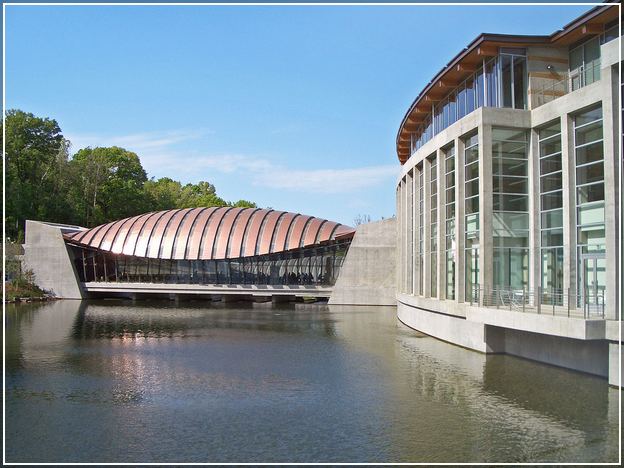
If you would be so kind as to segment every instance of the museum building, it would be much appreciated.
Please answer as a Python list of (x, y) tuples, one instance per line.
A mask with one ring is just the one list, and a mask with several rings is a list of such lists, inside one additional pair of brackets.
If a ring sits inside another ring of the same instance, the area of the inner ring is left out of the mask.
[(402, 166), (396, 189), (398, 246), (398, 316), (406, 325), (444, 340), (484, 352), (506, 352), (606, 376), (606, 343), (596, 337), (616, 334), (620, 308), (619, 286), (620, 154), (620, 4), (597, 6), (550, 36), (481, 34), (450, 61), (422, 90), (403, 117), (396, 140), (397, 154)]

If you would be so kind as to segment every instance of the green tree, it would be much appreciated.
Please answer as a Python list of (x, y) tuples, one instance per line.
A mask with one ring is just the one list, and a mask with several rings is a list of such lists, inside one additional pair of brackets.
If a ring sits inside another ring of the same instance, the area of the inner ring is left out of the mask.
[(230, 205), (234, 207), (251, 208), (257, 208), (257, 204), (246, 200), (241, 199), (235, 202), (230, 202)]
[[(64, 202), (57, 197), (64, 189), (66, 164), (69, 144), (62, 136), (60, 128), (55, 120), (47, 118), (40, 118), (20, 110), (13, 109), (8, 111), (4, 122), (6, 139), (5, 146), (6, 206), (5, 221), (9, 237), (17, 237), (19, 231), (23, 231), (25, 219), (49, 220), (62, 221), (71, 217)], [(64, 219), (53, 219), (58, 216)]]
[(77, 209), (80, 224), (91, 226), (142, 213), (146, 208), (146, 201), (143, 188), (147, 178), (138, 156), (134, 153), (117, 146), (92, 148), (88, 147), (77, 152), (69, 163), (72, 170), (72, 176), (75, 182), (71, 196), (73, 204)]

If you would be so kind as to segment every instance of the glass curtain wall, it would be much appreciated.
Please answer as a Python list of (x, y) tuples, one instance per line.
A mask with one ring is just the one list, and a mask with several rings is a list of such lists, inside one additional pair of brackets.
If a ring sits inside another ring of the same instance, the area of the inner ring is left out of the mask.
[(446, 229), (445, 234), (446, 282), (446, 299), (455, 299), (455, 147), (453, 146), (445, 150), (445, 209)]
[(414, 248), (413, 211), (413, 201), (414, 189), (413, 178), (414, 172), (412, 171), (408, 173), (406, 180), (407, 182), (407, 213), (406, 217), (407, 227), (407, 264), (406, 287), (406, 292), (409, 294), (413, 294), (414, 257), (414, 253), (413, 246)]
[(579, 291), (584, 299), (584, 304), (600, 306), (604, 298), (604, 291), (606, 282), (605, 245), (604, 174), (604, 163), (602, 108), (598, 107), (575, 116), (574, 121), (574, 134), (576, 174), (576, 198), (578, 269), (578, 283)]
[(478, 156), (479, 152), (478, 139), (478, 135), (475, 134), (465, 139), (464, 143), (465, 147), (464, 151), (465, 173), (465, 211), (464, 228), (465, 242), (464, 263), (465, 285), (465, 299), (468, 303), (478, 299), (479, 249), (479, 165)]
[(600, 78), (600, 39), (598, 36), (576, 47), (570, 49), (569, 55), (570, 83), (571, 90), (575, 90), (599, 80)]
[(438, 196), (437, 191), (437, 159), (434, 154), (430, 159), (430, 297), (437, 297), (437, 234), (438, 218), (437, 201)]
[(493, 217), (492, 225), (493, 231), (493, 286), (497, 288), (528, 289), (529, 269), (529, 251), (528, 247), (529, 233), (528, 194), (528, 139), (526, 130), (493, 128), (492, 133)]
[(500, 63), (500, 72), (501, 84), (500, 97), (501, 107), (507, 107), (519, 109), (524, 109), (526, 106), (527, 80), (526, 53), (525, 49), (517, 49), (503, 48), (499, 57)]
[(417, 168), (418, 176), (418, 224), (419, 228), (418, 251), (419, 273), (418, 284), (418, 295), (424, 295), (424, 257), (425, 253), (424, 244), (424, 237), (425, 233), (424, 226), (424, 174), (422, 162)]
[(563, 202), (562, 169), (561, 127), (559, 119), (556, 122), (538, 131), (539, 146), (540, 196), (541, 274), (542, 301), (546, 304), (563, 304)]

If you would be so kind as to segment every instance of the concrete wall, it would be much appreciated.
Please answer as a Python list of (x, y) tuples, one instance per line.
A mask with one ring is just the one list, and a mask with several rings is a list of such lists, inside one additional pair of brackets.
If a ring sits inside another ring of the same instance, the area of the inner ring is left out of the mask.
[(396, 257), (397, 223), (395, 218), (361, 225), (358, 227), (343, 264), (328, 304), (363, 305), (396, 305)]
[[(604, 340), (581, 340), (515, 330), (498, 328), (504, 332), (504, 344), (503, 349), (505, 353), (549, 364), (605, 377), (609, 376), (608, 356), (608, 342)], [(488, 328), (497, 328), (488, 326)]]
[(33, 271), (35, 278), (35, 283), (41, 288), (61, 298), (72, 299), (80, 299), (86, 296), (81, 287), (73, 263), (71, 253), (66, 246), (62, 236), (63, 231), (69, 232), (79, 229), (75, 227), (27, 220), (26, 227), (25, 250), (23, 268), (25, 270), (29, 269)]

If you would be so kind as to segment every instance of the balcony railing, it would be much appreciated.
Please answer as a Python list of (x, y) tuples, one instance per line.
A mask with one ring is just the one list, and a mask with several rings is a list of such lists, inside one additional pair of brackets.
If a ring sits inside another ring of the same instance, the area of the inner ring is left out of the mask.
[(533, 87), (531, 94), (536, 97), (533, 103), (533, 108), (535, 108), (552, 101), (575, 90), (579, 89), (600, 79), (600, 60), (595, 60), (570, 72), (558, 73), (556, 78), (551, 79), (547, 79), (540, 85)]
[(586, 292), (582, 294), (573, 294), (570, 289), (566, 291), (553, 289), (538, 288), (534, 290), (506, 288), (480, 288), (477, 284), (472, 290), (471, 298), (468, 302), (472, 305), (478, 305), (482, 307), (549, 315), (589, 319), (605, 319), (605, 306), (604, 291), (592, 292)]

